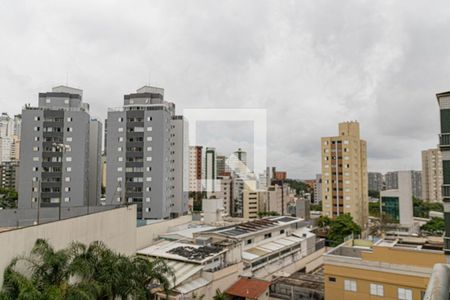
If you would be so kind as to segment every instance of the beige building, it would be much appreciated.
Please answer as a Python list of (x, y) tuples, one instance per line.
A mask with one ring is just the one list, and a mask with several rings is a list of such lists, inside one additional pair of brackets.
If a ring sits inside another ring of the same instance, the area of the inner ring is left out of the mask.
[(201, 192), (202, 190), (201, 179), (202, 181), (202, 152), (203, 146), (190, 146), (189, 149), (189, 191), (194, 192)]
[(430, 149), (422, 151), (422, 199), (426, 201), (433, 202), (442, 202), (442, 195), (441, 186), (443, 183), (442, 158), (441, 150), (437, 149)]
[(381, 240), (374, 244), (370, 241), (356, 240), (351, 240), (331, 250), (323, 256), (324, 264), (325, 299), (343, 299), (361, 300), (368, 299), (409, 300), (422, 300), (435, 263), (445, 263), (445, 258), (442, 248), (443, 243), (430, 242), (422, 238), (412, 238), (408, 237), (403, 239)]
[(254, 219), (258, 218), (258, 212), (262, 212), (266, 210), (267, 191), (263, 190), (253, 190), (245, 189), (243, 193), (243, 219)]
[(368, 184), (367, 161), (367, 148), (366, 141), (360, 139), (359, 123), (355, 121), (353, 122), (345, 122), (339, 124), (339, 135), (332, 137), (324, 137), (321, 139), (322, 161), (322, 189), (323, 215), (333, 218), (346, 213), (350, 213), (355, 222), (360, 225), (363, 229), (367, 227), (368, 217)]

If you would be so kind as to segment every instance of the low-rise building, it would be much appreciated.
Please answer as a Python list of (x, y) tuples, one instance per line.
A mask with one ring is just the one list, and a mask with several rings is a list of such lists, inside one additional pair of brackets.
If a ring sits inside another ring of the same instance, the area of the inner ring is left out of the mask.
[(333, 249), (324, 255), (324, 265), (325, 299), (387, 299), (418, 300), (423, 298), (434, 264), (446, 262), (442, 248), (442, 244), (433, 244), (420, 239), (415, 240), (410, 238), (398, 239), (386, 239), (373, 243), (369, 241), (355, 240), (348, 241)]

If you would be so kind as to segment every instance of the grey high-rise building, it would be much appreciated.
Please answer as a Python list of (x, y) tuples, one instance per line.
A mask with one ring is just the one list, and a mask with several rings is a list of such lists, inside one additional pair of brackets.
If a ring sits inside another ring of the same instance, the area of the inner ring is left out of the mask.
[[(412, 188), (412, 192), (413, 196), (420, 199), (422, 196), (422, 184), (421, 171), (410, 170)], [(398, 171), (392, 171), (394, 172), (389, 172), (385, 174), (385, 189), (387, 190), (398, 189)]]
[(383, 177), (382, 173), (376, 172), (368, 172), (368, 190), (371, 191), (376, 191), (378, 192), (382, 190), (383, 188)]
[(442, 185), (442, 196), (443, 200), (445, 229), (444, 240), (444, 251), (448, 264), (450, 261), (450, 193), (450, 92), (445, 92), (436, 95), (440, 110), (440, 123), (439, 146), (441, 152), (443, 180)]
[(97, 121), (91, 121), (89, 113), (89, 104), (82, 102), (82, 90), (64, 86), (59, 86), (52, 89), (52, 92), (39, 93), (39, 107), (25, 107), (22, 112), (22, 122), (20, 156), (19, 202), (18, 207), (25, 209), (43, 207), (58, 207), (62, 208), (79, 207), (88, 207), (90, 203), (96, 203), (98, 194), (89, 192), (99, 189), (100, 184), (100, 177), (92, 175), (91, 168), (96, 169), (100, 158), (98, 150), (101, 145), (96, 144), (101, 136), (101, 124)]
[[(93, 117), (90, 121), (89, 148), (89, 171), (88, 175), (90, 180), (88, 184), (89, 186), (89, 206), (95, 206), (100, 205), (101, 190), (102, 172), (102, 161), (101, 157), (102, 153), (102, 123)], [(93, 180), (95, 184), (91, 184), (91, 180)]]
[(123, 107), (109, 109), (107, 121), (107, 177), (106, 198), (107, 202), (112, 204), (125, 203), (132, 203), (137, 204), (138, 219), (156, 219), (169, 218), (175, 201), (174, 175), (175, 171), (175, 163), (174, 156), (175, 152), (174, 131), (172, 119), (175, 114), (175, 105), (164, 100), (164, 89), (150, 86), (144, 86), (135, 93), (125, 95)]
[(322, 201), (322, 175), (320, 174), (316, 174), (316, 176), (314, 188), (314, 203), (318, 204), (318, 203)]
[(182, 116), (172, 116), (173, 142), (172, 141), (173, 150), (173, 169), (174, 175), (173, 179), (174, 197), (173, 206), (171, 212), (173, 217), (184, 215), (188, 212), (189, 198), (189, 151), (188, 128), (187, 120)]

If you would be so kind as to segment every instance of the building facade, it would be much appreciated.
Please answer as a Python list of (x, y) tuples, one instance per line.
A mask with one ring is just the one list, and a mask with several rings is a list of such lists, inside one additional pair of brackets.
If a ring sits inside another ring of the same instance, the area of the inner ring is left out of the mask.
[(6, 162), (15, 160), (19, 160), (20, 139), (21, 129), (21, 124), (22, 120), (21, 115), (15, 115), (14, 117), (10, 117), (7, 113), (3, 113), (0, 116), (0, 162)]
[(382, 212), (389, 216), (392, 221), (401, 225), (409, 227), (413, 225), (413, 205), (412, 198), (413, 194), (411, 181), (412, 181), (411, 171), (399, 171), (397, 174), (398, 188), (389, 190), (382, 191), (380, 195), (381, 205)]
[(111, 204), (132, 203), (137, 205), (137, 214), (139, 219), (156, 219), (169, 218), (175, 201), (174, 180), (174, 138), (172, 118), (175, 114), (175, 105), (164, 100), (164, 89), (150, 86), (144, 86), (135, 93), (125, 95), (123, 107), (109, 109), (107, 123), (107, 172), (106, 201)]
[(442, 157), (442, 164), (443, 180), (441, 189), (444, 206), (445, 235), (444, 238), (444, 250), (447, 257), (447, 263), (450, 263), (450, 92), (444, 92), (436, 95), (440, 110), (440, 124), (439, 147)]
[[(82, 102), (82, 90), (64, 86), (59, 86), (52, 89), (52, 92), (40, 93), (38, 107), (25, 107), (22, 112), (21, 146), (20, 151), (19, 208), (25, 209), (43, 207), (57, 207), (61, 208), (80, 207), (89, 207), (89, 203), (96, 203), (97, 194), (92, 195), (93, 199), (89, 199), (90, 195), (90, 189), (97, 190), (100, 185), (100, 177), (90, 178), (90, 166), (97, 168), (100, 159), (98, 150), (100, 146), (95, 144), (98, 138), (91, 139), (89, 107), (87, 103)], [(101, 136), (101, 132), (92, 132), (93, 135)], [(101, 125), (97, 124), (97, 128), (101, 128)]]
[(430, 149), (422, 151), (422, 200), (430, 202), (442, 202), (442, 193), (441, 188), (443, 180), (442, 165), (442, 157), (440, 149)]
[(215, 192), (215, 185), (217, 177), (217, 168), (216, 149), (212, 147), (207, 147), (205, 151), (205, 187), (207, 192)]
[(444, 262), (445, 258), (441, 250), (425, 243), (397, 240), (381, 240), (374, 244), (368, 241), (351, 240), (335, 248), (324, 255), (324, 265), (325, 299), (383, 299), (394, 300), (398, 299), (407, 300), (422, 300), (425, 292), (434, 264)]
[(378, 172), (369, 172), (368, 175), (368, 187), (369, 191), (375, 191), (380, 192), (382, 189), (383, 191), (383, 174)]
[(315, 204), (317, 204), (320, 202), (322, 202), (322, 175), (320, 174), (316, 174), (316, 181), (314, 191), (314, 195), (313, 199)]
[(189, 191), (194, 192), (202, 192), (202, 153), (203, 146), (190, 146), (189, 149)]
[(339, 124), (339, 135), (332, 137), (325, 137), (321, 139), (322, 157), (322, 192), (323, 214), (329, 217), (336, 217), (342, 214), (350, 213), (356, 223), (360, 225), (363, 229), (367, 227), (368, 217), (368, 185), (367, 162), (367, 149), (366, 142), (360, 139), (359, 122), (346, 122)]
[(172, 210), (171, 212), (173, 217), (184, 215), (188, 212), (189, 200), (189, 152), (188, 129), (188, 124), (186, 119), (182, 116), (172, 116), (173, 142), (173, 158), (174, 170), (173, 168), (174, 176), (174, 200)]
[[(409, 170), (411, 178), (411, 186), (412, 192), (414, 197), (420, 199), (422, 196), (422, 176), (421, 171), (411, 170)], [(399, 171), (393, 171), (385, 174), (385, 189), (387, 190), (398, 189), (398, 175)]]
[(18, 184), (17, 184), (19, 169), (19, 162), (17, 161), (6, 161), (0, 163), (0, 188), (11, 189), (16, 190), (17, 192)]

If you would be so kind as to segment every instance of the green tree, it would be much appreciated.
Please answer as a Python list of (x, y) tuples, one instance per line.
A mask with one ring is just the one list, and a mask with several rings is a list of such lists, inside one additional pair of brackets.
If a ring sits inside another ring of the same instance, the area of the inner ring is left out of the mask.
[(288, 184), (291, 188), (295, 190), (297, 195), (300, 195), (301, 193), (302, 192), (313, 193), (311, 187), (304, 182), (300, 180), (292, 179), (287, 179), (283, 181)]
[(432, 218), (432, 219), (422, 226), (421, 225), (421, 230), (427, 233), (434, 235), (441, 235), (443, 234), (445, 230), (445, 226), (444, 219), (440, 218)]
[(310, 206), (310, 210), (313, 211), (322, 211), (322, 202), (317, 203), (319, 204), (311, 204)]
[(221, 292), (221, 290), (219, 289), (217, 289), (215, 295), (213, 296), (213, 300), (226, 300), (227, 298), (225, 293)]
[[(44, 240), (38, 239), (35, 244), (29, 256), (15, 258), (5, 270), (3, 287), (0, 293), (0, 299), (58, 299), (148, 299), (152, 298), (148, 286), (160, 286), (167, 294), (174, 279), (173, 271), (161, 260), (149, 260), (138, 256), (129, 257), (115, 253), (100, 242), (95, 242), (87, 246), (80, 243), (73, 243), (70, 247), (56, 251)], [(28, 269), (30, 273), (22, 273)]]
[(362, 232), (360, 226), (356, 224), (350, 214), (344, 214), (339, 216), (332, 220), (329, 226), (329, 231), (327, 235), (327, 238), (330, 242), (333, 247), (338, 245), (344, 242), (344, 238), (352, 234), (354, 235), (358, 235)]
[(1, 188), (0, 189), (0, 208), (4, 209), (13, 208), (17, 208), (18, 193), (13, 189)]
[(317, 226), (321, 228), (328, 227), (331, 223), (332, 222), (330, 218), (326, 216), (320, 216), (317, 220)]
[(369, 202), (369, 214), (370, 216), (379, 217), (380, 215), (380, 202)]
[(378, 198), (380, 197), (380, 193), (379, 191), (369, 190), (368, 192), (368, 196), (374, 198)]
[(443, 204), (441, 203), (432, 203), (426, 202), (420, 199), (413, 197), (413, 211), (414, 217), (428, 218), (429, 216), (429, 212), (432, 211), (436, 211), (443, 212)]

